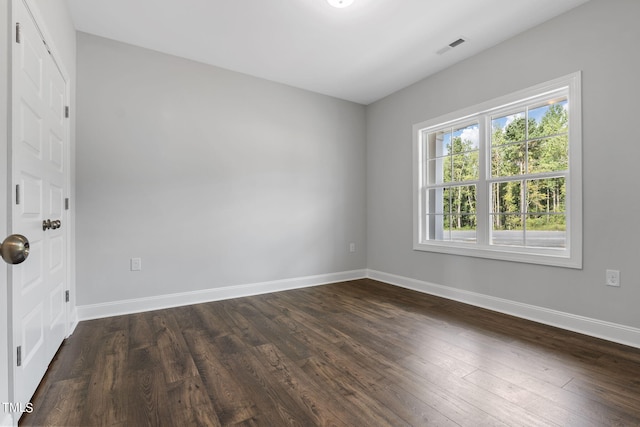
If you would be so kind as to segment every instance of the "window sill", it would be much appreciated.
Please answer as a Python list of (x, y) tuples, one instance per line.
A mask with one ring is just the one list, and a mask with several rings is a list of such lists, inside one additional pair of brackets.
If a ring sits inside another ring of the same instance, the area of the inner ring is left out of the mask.
[(581, 258), (567, 255), (567, 251), (560, 249), (545, 249), (504, 246), (491, 246), (471, 247), (467, 244), (451, 242), (434, 242), (424, 243), (414, 242), (413, 250), (480, 258), (534, 264), (578, 269), (582, 269), (582, 262)]

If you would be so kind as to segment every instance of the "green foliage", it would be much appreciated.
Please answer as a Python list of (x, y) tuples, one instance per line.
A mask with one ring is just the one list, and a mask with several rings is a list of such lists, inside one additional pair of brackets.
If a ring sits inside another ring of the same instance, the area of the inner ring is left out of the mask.
[[(564, 178), (530, 179), (537, 173), (563, 171), (568, 168), (568, 119), (565, 100), (558, 102), (530, 108), (528, 115), (523, 113), (494, 119), (491, 137), (491, 154), (490, 173), (492, 177), (509, 178), (505, 182), (493, 183), (491, 189), (492, 199), (491, 214), (494, 230), (520, 230), (525, 226), (530, 230), (565, 230), (566, 194), (566, 184)], [(479, 179), (479, 155), (477, 142), (462, 138), (466, 134), (460, 130), (443, 133), (445, 141), (449, 141), (444, 148), (445, 155), (440, 158), (442, 169), (441, 181), (445, 186), (442, 192), (443, 226), (445, 230), (476, 229), (476, 206), (477, 192), (476, 185), (468, 183)], [(528, 180), (521, 177), (525, 174), (530, 176)], [(473, 125), (463, 130), (472, 129)]]
[[(476, 229), (476, 185), (457, 185), (445, 189), (443, 193), (443, 199), (444, 212), (451, 214), (444, 217), (445, 223), (444, 227), (458, 230), (467, 229)], [(464, 140), (460, 137), (454, 137), (447, 147), (447, 152), (453, 153), (451, 157), (451, 168), (446, 167), (444, 171), (444, 182), (452, 182), (461, 183), (478, 179), (479, 154), (472, 141)]]
[(566, 184), (563, 178), (518, 180), (518, 175), (567, 170), (568, 166), (568, 117), (563, 102), (537, 108), (537, 112), (545, 111), (539, 121), (532, 117), (527, 120), (522, 116), (516, 117), (506, 127), (494, 126), (492, 133), (492, 147), (491, 174), (495, 177), (513, 177), (513, 180), (492, 185), (492, 212), (499, 215), (493, 215), (494, 229), (518, 229), (523, 226), (522, 221), (524, 216), (528, 230), (565, 230), (565, 216)]

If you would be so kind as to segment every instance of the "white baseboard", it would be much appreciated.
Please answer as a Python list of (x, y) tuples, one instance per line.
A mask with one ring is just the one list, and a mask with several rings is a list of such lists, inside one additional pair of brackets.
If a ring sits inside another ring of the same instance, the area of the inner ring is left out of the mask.
[(148, 311), (221, 300), (301, 288), (364, 278), (366, 277), (366, 269), (334, 273), (242, 285), (233, 286), (181, 293), (118, 301), (105, 303), (77, 306), (77, 320), (80, 321)]
[(71, 336), (75, 330), (79, 322), (77, 307), (74, 307), (74, 310), (70, 314), (69, 318), (68, 325), (67, 337)]
[(494, 297), (396, 275), (373, 270), (367, 270), (367, 277), (376, 280), (401, 287), (461, 302), (499, 312), (591, 336), (634, 347), (640, 348), (640, 329), (545, 308)]

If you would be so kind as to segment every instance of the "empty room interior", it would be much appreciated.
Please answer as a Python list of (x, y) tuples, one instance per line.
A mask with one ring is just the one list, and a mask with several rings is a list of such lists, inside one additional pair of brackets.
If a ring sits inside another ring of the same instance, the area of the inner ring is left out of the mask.
[(635, 180), (640, 152), (634, 117), (640, 97), (640, 0), (8, 0), (0, 3), (0, 163), (0, 207), (7, 215), (0, 225), (0, 277), (0, 425), (403, 426), (640, 426), (640, 226), (634, 221), (640, 207)]

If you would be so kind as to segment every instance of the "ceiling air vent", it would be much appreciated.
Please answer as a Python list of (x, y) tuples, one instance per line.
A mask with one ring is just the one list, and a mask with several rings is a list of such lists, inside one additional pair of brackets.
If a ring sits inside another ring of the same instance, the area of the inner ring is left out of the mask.
[(450, 43), (436, 52), (439, 56), (454, 48), (466, 42), (466, 39), (465, 39), (461, 37), (454, 41)]

